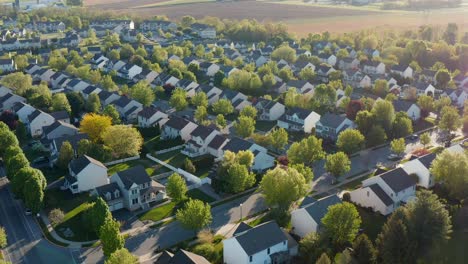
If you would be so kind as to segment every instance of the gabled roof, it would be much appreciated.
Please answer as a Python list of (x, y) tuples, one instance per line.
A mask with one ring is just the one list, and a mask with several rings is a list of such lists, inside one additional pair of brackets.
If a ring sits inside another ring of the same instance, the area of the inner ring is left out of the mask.
[(120, 98), (113, 103), (114, 104), (122, 108), (126, 107), (132, 100), (125, 96), (121, 96)]
[[(120, 190), (118, 184), (114, 182), (108, 184), (100, 186), (96, 188), (96, 191), (100, 197), (102, 197), (105, 201), (109, 201), (106, 196), (107, 193), (111, 194), (110, 195), (110, 200), (122, 199), (122, 195), (120, 194)], [(116, 192), (117, 190), (119, 194), (119, 198), (115, 196)]]
[(144, 117), (144, 118), (148, 119), (150, 118), (158, 112), (158, 109), (153, 107), (144, 107), (138, 114), (138, 116)]
[(324, 126), (329, 127), (336, 128), (346, 120), (346, 117), (331, 113), (326, 113), (320, 117), (320, 123)]
[(407, 112), (414, 103), (409, 101), (401, 100), (394, 100), (392, 102), (396, 113), (397, 112)]
[(33, 111), (28, 117), (29, 122), (31, 122), (37, 118), (37, 117), (43, 113), (45, 113), (40, 110), (37, 110), (37, 109)]
[(241, 222), (234, 232), (233, 235), (234, 236), (238, 235), (239, 234), (249, 230), (253, 228), (252, 227), (244, 222)]
[(165, 124), (165, 126), (167, 126), (173, 128), (177, 130), (181, 130), (185, 127), (191, 122), (183, 118), (172, 115), (169, 119)]
[(66, 135), (53, 139), (53, 140), (58, 151), (61, 149), (62, 144), (66, 141), (67, 141), (71, 144), (73, 149), (76, 150), (77, 150), (79, 142), (84, 139), (89, 139), (89, 137), (88, 135), (84, 133), (79, 133), (81, 134), (70, 135)]
[(204, 140), (205, 139), (212, 133), (215, 129), (208, 127), (200, 125), (199, 124), (196, 129), (192, 131), (191, 136), (194, 137), (199, 137)]
[(223, 150), (229, 150), (229, 151), (237, 153), (237, 152), (247, 150), (253, 145), (253, 143), (243, 139), (237, 137), (233, 137), (223, 148)]
[(412, 186), (416, 186), (416, 180), (411, 177), (401, 168), (397, 168), (395, 169), (387, 172), (380, 175), (379, 177), (381, 177), (388, 186), (396, 193), (397, 193)]
[(410, 66), (406, 65), (393, 65), (391, 68), (391, 70), (396, 71), (403, 72)]
[(311, 84), (308, 81), (304, 80), (292, 80), (288, 82), (287, 81), (287, 85), (290, 87), (301, 88), (307, 84), (307, 83)]
[(386, 206), (392, 205), (393, 204), (393, 200), (388, 196), (378, 184), (373, 184), (369, 186), (368, 186)]
[(223, 145), (223, 143), (227, 141), (227, 140), (228, 139), (221, 135), (216, 135), (211, 141), (208, 146), (209, 147), (217, 150), (218, 149)]
[(292, 115), (296, 114), (299, 118), (304, 119), (308, 117), (313, 111), (312, 111), (305, 109), (297, 107), (293, 107), (295, 108), (290, 108), (286, 111), (286, 115), (292, 116)]
[(421, 157), (418, 159), (425, 167), (429, 169), (433, 161), (436, 157), (436, 155), (435, 153), (432, 153), (425, 155)]
[(45, 135), (46, 135), (50, 133), (56, 129), (60, 127), (62, 127), (72, 129), (78, 131), (78, 130), (74, 125), (61, 121), (55, 121), (55, 122), (48, 126), (43, 127), (43, 131)]
[(204, 258), (204, 257), (182, 249), (181, 249), (175, 253), (171, 259), (169, 263), (172, 264), (210, 264), (210, 262)]
[(86, 168), (89, 164), (93, 164), (100, 167), (107, 169), (107, 168), (104, 164), (99, 161), (92, 158), (86, 155), (84, 155), (80, 157), (71, 161), (69, 165), (71, 170), (76, 174), (80, 173), (82, 170)]
[(116, 173), (121, 180), (127, 190), (131, 187), (134, 183), (138, 185), (143, 184), (149, 182), (151, 182), (151, 179), (142, 165), (137, 165), (137, 166), (130, 168), (126, 170), (122, 171)]
[(256, 253), (288, 240), (284, 233), (275, 221), (271, 221), (259, 225), (249, 230), (234, 237), (238, 242), (248, 256), (254, 255)]
[(58, 111), (56, 112), (50, 113), (50, 114), (53, 118), (57, 120), (61, 120), (69, 118), (69, 115), (67, 111)]
[(335, 194), (330, 196), (321, 199), (315, 202), (305, 206), (304, 208), (307, 212), (314, 220), (318, 224), (320, 224), (322, 219), (328, 211), (329, 207), (336, 204), (341, 203), (341, 199)]

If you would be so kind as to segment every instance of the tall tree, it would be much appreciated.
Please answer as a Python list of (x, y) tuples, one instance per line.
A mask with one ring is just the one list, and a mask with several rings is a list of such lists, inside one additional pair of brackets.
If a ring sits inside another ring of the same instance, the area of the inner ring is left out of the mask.
[(393, 122), (392, 127), (392, 134), (394, 138), (405, 137), (413, 133), (413, 129), (412, 120), (408, 117), (406, 113), (402, 112), (397, 112), (396, 117)]
[(377, 102), (376, 102), (372, 110), (373, 115), (375, 116), (375, 120), (376, 124), (381, 125), (389, 136), (390, 132), (391, 134), (392, 125), (395, 118), (395, 113), (394, 108), (391, 102), (385, 100), (381, 100)]
[(102, 139), (105, 145), (112, 149), (114, 155), (119, 158), (124, 157), (134, 156), (138, 155), (143, 143), (143, 139), (140, 133), (136, 128), (124, 125), (116, 125), (110, 127), (106, 129), (102, 135)]
[(378, 236), (376, 243), (379, 257), (384, 264), (404, 264), (413, 259), (411, 257), (412, 253), (411, 242), (408, 229), (406, 224), (408, 220), (404, 208), (401, 207), (394, 212), (387, 220), (383, 227), (381, 232)]
[(52, 107), (53, 111), (67, 111), (70, 115), (71, 111), (71, 107), (65, 94), (63, 93), (57, 93), (53, 95), (52, 100)]
[(367, 146), (370, 147), (376, 146), (381, 144), (385, 143), (385, 142), (387, 138), (385, 131), (382, 127), (378, 125), (375, 125), (371, 127), (366, 137), (367, 141)]
[(468, 157), (462, 153), (453, 153), (446, 150), (439, 154), (436, 158), (432, 163), (430, 171), (435, 176), (435, 180), (445, 185), (449, 193), (450, 197), (461, 200), (468, 198)]
[(299, 142), (296, 142), (292, 144), (287, 152), (288, 158), (291, 163), (298, 163), (309, 164), (314, 162), (324, 157), (324, 152), (322, 148), (322, 139), (319, 139), (314, 136), (309, 136), (308, 138), (304, 139)]
[(346, 202), (341, 203), (333, 205), (328, 207), (328, 211), (322, 219), (322, 223), (328, 236), (334, 244), (338, 246), (347, 243), (351, 243), (355, 238), (359, 230), (360, 225), (362, 221), (360, 216), (356, 208), (353, 204)]
[(245, 107), (240, 111), (240, 115), (243, 116), (249, 117), (253, 119), (256, 119), (257, 117), (257, 109), (254, 107), (249, 105)]
[(378, 79), (380, 80), (376, 80), (374, 86), (374, 93), (379, 96), (383, 98), (384, 97), (387, 95), (389, 89), (388, 84), (388, 82), (384, 79)]
[(441, 117), (438, 125), (440, 129), (446, 131), (451, 132), (455, 131), (461, 127), (462, 126), (462, 122), (459, 114), (456, 108), (449, 106), (447, 106), (442, 109), (441, 113)]
[(244, 138), (251, 136), (255, 130), (255, 120), (250, 117), (246, 116), (239, 116), (238, 121), (234, 124), (234, 128), (235, 130), (237, 135)]
[(225, 177), (226, 187), (226, 191), (230, 193), (238, 193), (243, 191), (251, 187), (255, 184), (255, 174), (249, 171), (247, 166), (238, 163), (234, 163), (227, 169), (227, 173)]
[(336, 152), (338, 153), (328, 155), (326, 158), (325, 168), (327, 172), (331, 173), (336, 178), (348, 172), (351, 168), (351, 163), (347, 155), (343, 152)]
[(13, 90), (16, 94), (21, 95), (23, 95), (26, 91), (28, 89), (32, 86), (32, 78), (30, 75), (22, 73), (23, 72), (19, 72), (15, 73), (11, 73), (3, 77), (0, 83), (5, 86)]
[(74, 154), (74, 151), (72, 146), (69, 141), (64, 141), (61, 146), (57, 163), (60, 168), (65, 169), (69, 166), (68, 165), (73, 158)]
[(221, 99), (212, 104), (213, 111), (218, 114), (226, 115), (230, 114), (234, 112), (234, 108), (232, 104), (229, 100), (225, 99)]
[(137, 257), (133, 255), (125, 248), (121, 248), (112, 253), (105, 262), (105, 264), (138, 264), (140, 263)]
[(155, 99), (155, 95), (153, 91), (149, 85), (146, 81), (141, 81), (131, 87), (130, 92), (130, 96), (137, 101), (141, 103), (145, 106), (149, 106), (153, 103)]
[(23, 191), (23, 195), (25, 204), (32, 212), (36, 214), (42, 209), (44, 198), (44, 191), (45, 187), (43, 183), (43, 179), (40, 178), (37, 174), (33, 174), (30, 178), (26, 180)]
[(123, 248), (124, 244), (124, 237), (120, 233), (120, 224), (111, 217), (108, 217), (100, 228), (99, 235), (101, 242), (104, 256), (109, 257), (118, 250)]
[(85, 105), (85, 102), (81, 94), (77, 92), (68, 92), (70, 93), (66, 93), (66, 96), (70, 105), (71, 109), (71, 114), (76, 117), (83, 109)]
[(280, 151), (284, 149), (288, 142), (288, 135), (287, 131), (283, 128), (274, 128), (269, 134), (271, 146), (275, 149)]
[(187, 188), (185, 180), (177, 173), (173, 173), (168, 179), (166, 186), (166, 190), (168, 195), (177, 203), (181, 202), (181, 201), (185, 200), (187, 191)]
[(89, 225), (91, 229), (92, 230), (98, 234), (100, 230), (101, 226), (103, 226), (107, 219), (112, 218), (109, 208), (106, 202), (100, 197), (98, 197), (91, 207), (87, 210), (85, 214), (86, 221)]
[(392, 152), (393, 152), (398, 155), (402, 155), (405, 151), (406, 147), (405, 139), (403, 138), (398, 138), (400, 139), (395, 139), (391, 141), (390, 145)]
[(184, 208), (177, 210), (176, 219), (181, 223), (184, 228), (195, 230), (199, 230), (209, 225), (212, 220), (211, 209), (210, 205), (198, 200), (191, 199), (185, 204)]
[[(8, 126), (4, 123), (0, 121), (0, 125), (1, 124), (5, 125), (2, 127), (0, 127), (0, 146), (18, 146), (19, 144), (18, 140), (14, 133), (9, 130)], [(0, 149), (0, 156), (3, 157), (4, 157), (4, 152), (7, 150), (5, 149), (7, 148), (3, 147), (1, 148)]]
[(112, 124), (114, 125), (119, 124), (121, 123), (120, 116), (119, 112), (117, 110), (114, 105), (110, 104), (106, 106), (103, 111), (102, 114), (111, 118), (112, 120)]
[(95, 93), (93, 93), (89, 95), (87, 100), (86, 103), (85, 107), (88, 112), (95, 113), (99, 113), (101, 110), (101, 102), (98, 95)]
[(88, 134), (88, 135), (92, 141), (97, 142), (101, 141), (104, 133), (112, 124), (112, 121), (110, 117), (91, 113), (92, 114), (87, 114), (85, 115), (80, 123), (80, 131)]
[(201, 123), (202, 122), (205, 120), (208, 115), (208, 114), (207, 110), (205, 106), (198, 106), (195, 111), (194, 116), (197, 121)]
[(23, 153), (20, 153), (15, 156), (7, 159), (5, 163), (5, 167), (7, 174), (7, 178), (11, 180), (15, 177), (16, 173), (21, 169), (27, 167), (29, 167), (29, 162), (26, 157)]
[(348, 154), (352, 154), (356, 152), (361, 150), (364, 145), (365, 138), (364, 137), (359, 130), (355, 129), (346, 129), (346, 130), (340, 133), (337, 140), (336, 144), (338, 148)]
[(373, 264), (376, 262), (377, 252), (369, 238), (368, 238), (366, 234), (360, 234), (354, 241), (352, 245), (354, 258), (361, 264)]
[(180, 88), (176, 88), (178, 89), (175, 89), (171, 96), (169, 101), (170, 105), (176, 109), (176, 111), (181, 111), (185, 109), (188, 106), (186, 91)]
[(202, 92), (198, 92), (191, 98), (191, 102), (194, 106), (198, 107), (201, 106), (208, 107), (208, 98), (206, 94), (207, 93)]

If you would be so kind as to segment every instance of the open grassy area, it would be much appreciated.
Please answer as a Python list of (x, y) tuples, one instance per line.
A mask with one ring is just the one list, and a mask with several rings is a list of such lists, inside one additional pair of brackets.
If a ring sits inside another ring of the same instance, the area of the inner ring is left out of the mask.
[(201, 3), (214, 2), (217, 0), (166, 0), (168, 1), (164, 1), (156, 3), (148, 4), (149, 5), (138, 6), (138, 8), (144, 8), (153, 7), (164, 6), (179, 5), (190, 4)]
[(154, 174), (159, 172), (155, 172), (155, 163), (147, 159), (140, 159), (138, 160), (129, 161), (113, 165), (108, 167), (108, 175), (112, 175), (117, 172), (125, 170), (138, 165), (142, 165), (145, 169), (148, 174), (148, 175), (152, 176)]
[(143, 221), (145, 220), (158, 221), (168, 217), (174, 215), (176, 211), (176, 205), (178, 205), (174, 202), (170, 202), (170, 203), (154, 208), (139, 216), (139, 219)]
[(382, 227), (386, 220), (386, 217), (382, 216), (381, 214), (372, 212), (360, 207), (357, 207), (357, 208), (362, 220), (361, 228), (362, 228), (364, 233), (369, 237), (371, 241), (375, 241), (382, 228)]

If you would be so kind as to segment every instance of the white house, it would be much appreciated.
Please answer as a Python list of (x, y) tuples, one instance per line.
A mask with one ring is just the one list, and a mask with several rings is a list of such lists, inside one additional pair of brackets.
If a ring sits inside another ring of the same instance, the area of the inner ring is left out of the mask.
[(195, 23), (191, 25), (191, 27), (192, 31), (197, 33), (201, 38), (207, 38), (212, 39), (216, 38), (216, 29), (213, 27), (208, 25), (197, 23)]
[(227, 138), (222, 135), (216, 135), (211, 141), (208, 145), (208, 147), (207, 149), (209, 154), (217, 158), (222, 157), (223, 155), (223, 150), (224, 146), (230, 141)]
[(65, 176), (64, 188), (70, 190), (74, 194), (82, 192), (91, 190), (100, 186), (108, 184), (109, 180), (107, 174), (107, 167), (99, 161), (96, 160), (88, 156), (85, 155), (73, 160), (69, 164), (69, 175)]
[(296, 88), (298, 92), (299, 92), (302, 94), (309, 94), (313, 95), (315, 87), (314, 86), (314, 85), (309, 82), (305, 80), (292, 80), (288, 82), (287, 81), (288, 90), (292, 88)]
[(468, 101), (468, 91), (462, 90), (463, 89), (458, 89), (449, 94), (449, 96), (451, 100), (456, 106), (460, 108), (464, 107), (464, 103), (467, 99)]
[(24, 124), (30, 123), (28, 118), (36, 109), (30, 105), (22, 102), (19, 102), (15, 104), (12, 109), (16, 114), (17, 115), (19, 120)]
[(43, 132), (43, 128), (50, 125), (55, 122), (55, 120), (51, 115), (36, 109), (36, 110), (31, 113), (28, 117), (28, 120), (27, 125), (29, 129), (30, 135), (33, 137), (41, 136)]
[(48, 126), (43, 127), (43, 137), (50, 140), (67, 135), (73, 135), (78, 134), (79, 130), (74, 125), (60, 121), (55, 121), (55, 122)]
[(320, 120), (316, 124), (315, 129), (316, 127), (316, 135), (322, 138), (329, 139), (333, 141), (336, 141), (340, 133), (345, 130), (349, 128), (354, 128), (355, 126), (354, 122), (343, 115), (339, 115), (331, 113), (326, 113), (320, 117)]
[(328, 54), (322, 53), (318, 55), (318, 57), (320, 60), (322, 62), (332, 66), (335, 66), (337, 61), (337, 57), (335, 55), (331, 54)]
[(141, 73), (143, 69), (140, 66), (132, 64), (126, 64), (117, 71), (117, 75), (125, 79), (130, 80), (131, 80), (136, 76)]
[(436, 157), (436, 153), (431, 153), (426, 155), (425, 155), (416, 159), (411, 160), (401, 165), (402, 169), (409, 175), (417, 175), (418, 179), (417, 185), (426, 188), (431, 188), (435, 184), (434, 176), (430, 172), (430, 167), (433, 161)]
[(274, 121), (278, 120), (285, 112), (285, 106), (281, 103), (270, 100), (259, 98), (257, 102), (253, 105), (257, 110), (259, 120)]
[(363, 66), (363, 72), (369, 74), (385, 74), (386, 67), (384, 63), (377, 61), (367, 61), (362, 64)]
[(190, 135), (190, 138), (185, 145), (185, 148), (181, 152), (181, 153), (190, 157), (197, 157), (203, 155), (208, 154), (208, 146), (215, 136), (222, 134), (215, 129), (200, 125), (192, 131)]
[(14, 61), (11, 59), (0, 59), (0, 70), (2, 73), (6, 73), (15, 71), (16, 69)]
[[(252, 170), (259, 172), (264, 171), (270, 168), (274, 167), (275, 162), (275, 158), (273, 156), (269, 155), (267, 149), (259, 145), (243, 139), (235, 137), (228, 141), (223, 147), (223, 151), (227, 151), (228, 150), (232, 152), (236, 153), (240, 151), (247, 151), (247, 150), (252, 152), (254, 156), (254, 162), (252, 166)], [(222, 159), (225, 153), (223, 152), (221, 156), (217, 157)]]
[(297, 236), (303, 237), (312, 232), (318, 232), (321, 224), (322, 219), (328, 211), (328, 208), (333, 205), (341, 203), (340, 198), (335, 194), (321, 199), (316, 201), (309, 204), (306, 204), (295, 210), (291, 212), (291, 220), (292, 230)]
[(207, 85), (205, 84), (201, 84), (197, 89), (196, 93), (197, 92), (203, 91), (207, 96), (209, 105), (210, 105), (216, 102), (220, 99), (220, 96), (223, 92), (224, 91), (214, 86)]
[(413, 70), (410, 66), (404, 65), (395, 65), (391, 67), (391, 73), (398, 75), (404, 78), (412, 78), (413, 76)]
[(289, 239), (288, 234), (280, 228), (276, 222), (270, 221), (259, 225), (253, 228), (243, 223), (238, 228), (234, 233), (234, 236), (223, 241), (223, 256), (225, 264), (255, 264), (288, 263), (291, 256), (297, 255), (297, 243), (293, 242), (295, 240)]
[(339, 60), (338, 64), (338, 68), (343, 71), (346, 70), (356, 69), (359, 67), (360, 63), (361, 62), (357, 59), (352, 57), (347, 57), (340, 60)]
[(9, 110), (13, 108), (15, 104), (20, 103), (25, 103), (26, 101), (26, 99), (25, 98), (9, 92), (3, 95), (0, 95), (0, 111)]
[(285, 114), (281, 116), (278, 120), (277, 125), (289, 131), (302, 131), (305, 133), (311, 133), (312, 129), (316, 126), (316, 124), (320, 119), (320, 115), (313, 111), (308, 110), (299, 108), (293, 108), (286, 110)]
[(220, 66), (214, 63), (208, 62), (207, 63), (206, 61), (199, 64), (200, 70), (201, 71), (207, 76), (211, 77), (215, 75), (220, 69)]
[(179, 137), (180, 137), (186, 142), (190, 140), (192, 131), (196, 129), (198, 125), (183, 118), (182, 118), (175, 116), (170, 116), (168, 121), (162, 126), (161, 134), (161, 138), (164, 139), (173, 139)]
[(428, 83), (419, 82), (415, 84), (414, 85), (414, 86), (417, 90), (417, 94), (420, 95), (422, 94), (434, 96), (436, 91), (436, 89), (432, 84)]
[(392, 102), (396, 113), (397, 112), (405, 112), (408, 116), (410, 118), (414, 121), (419, 120), (421, 116), (421, 110), (418, 105), (414, 103), (409, 101), (401, 100), (393, 100)]
[(401, 168), (396, 168), (396, 169), (389, 171), (377, 176), (372, 177), (363, 181), (362, 183), (362, 187), (350, 192), (351, 201), (363, 207), (371, 207), (374, 211), (379, 212), (384, 215), (387, 215), (391, 213), (402, 204), (407, 202), (415, 198), (416, 186), (416, 179), (408, 175), (406, 171)]
[(113, 103), (115, 106), (121, 117), (122, 118), (128, 121), (131, 121), (136, 120), (137, 116), (138, 113), (143, 109), (143, 105), (135, 100), (129, 98), (125, 96), (121, 96), (118, 100), (114, 101)]
[(153, 107), (145, 107), (139, 112), (137, 116), (138, 122), (139, 127), (143, 127), (144, 128), (156, 126), (161, 127), (168, 119), (168, 115), (165, 113)]

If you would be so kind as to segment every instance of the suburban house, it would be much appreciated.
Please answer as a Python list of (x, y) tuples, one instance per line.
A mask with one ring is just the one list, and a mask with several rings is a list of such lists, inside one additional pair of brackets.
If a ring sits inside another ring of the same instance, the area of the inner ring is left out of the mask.
[(117, 71), (117, 75), (125, 79), (130, 80), (131, 80), (136, 76), (141, 73), (143, 69), (139, 66), (134, 64), (126, 64)]
[(409, 175), (417, 175), (418, 179), (417, 185), (425, 188), (429, 188), (433, 187), (435, 182), (434, 177), (430, 172), (430, 167), (433, 161), (436, 157), (436, 153), (431, 153), (421, 157), (411, 160), (401, 165), (402, 169)]
[(109, 59), (102, 54), (100, 53), (98, 53), (94, 55), (90, 61), (91, 68), (95, 70), (104, 68), (104, 67), (106, 63)]
[(415, 198), (416, 186), (417, 183), (415, 178), (409, 175), (406, 171), (401, 168), (397, 168), (379, 175), (367, 179), (362, 182), (362, 187), (359, 188), (350, 192), (351, 201), (363, 207), (369, 207), (383, 215), (387, 215), (391, 213), (402, 204), (407, 202)]
[(338, 68), (343, 71), (345, 70), (356, 69), (359, 67), (360, 63), (360, 62), (358, 59), (350, 57), (345, 57), (347, 58), (340, 59), (338, 63)]
[(40, 136), (43, 134), (43, 128), (50, 125), (55, 122), (55, 120), (51, 115), (40, 110), (35, 109), (28, 117), (28, 119), (27, 126), (30, 133), (31, 137), (35, 137)]
[(322, 64), (316, 67), (316, 73), (319, 80), (326, 83), (329, 81), (329, 76), (331, 73), (336, 71), (334, 68), (327, 65), (324, 65)]
[(312, 96), (314, 92), (314, 85), (313, 85), (309, 82), (305, 80), (292, 80), (288, 82), (287, 83), (288, 89), (295, 88), (298, 90), (296, 91), (302, 94), (309, 94), (309, 92)]
[(229, 139), (228, 139), (222, 135), (216, 135), (211, 141), (208, 145), (208, 147), (207, 149), (209, 154), (217, 158), (218, 157), (222, 157), (223, 155), (223, 149), (225, 145), (229, 142)]
[(242, 223), (241, 224), (234, 233), (234, 236), (228, 239), (223, 240), (223, 256), (225, 264), (243, 264), (288, 263), (291, 257), (297, 255), (298, 246), (294, 239), (290, 238), (289, 234), (280, 228), (274, 220), (269, 222), (263, 223), (255, 227), (251, 227), (246, 224)]
[(312, 70), (314, 72), (316, 67), (315, 66), (315, 65), (307, 61), (299, 61), (294, 64), (293, 68), (296, 73), (300, 73), (303, 70), (308, 68)]
[(415, 103), (408, 101), (397, 99), (399, 100), (393, 100), (392, 102), (396, 113), (397, 112), (405, 112), (408, 116), (410, 118), (414, 121), (416, 121), (420, 119), (421, 115), (421, 109)]
[(192, 131), (196, 129), (198, 125), (183, 118), (175, 116), (170, 116), (169, 120), (162, 126), (161, 134), (161, 138), (164, 139), (174, 139), (178, 137), (179, 137), (186, 142), (190, 140)]
[[(236, 137), (234, 137), (227, 142), (223, 147), (223, 151), (229, 151), (236, 153), (240, 151), (246, 151), (248, 150), (252, 152), (254, 156), (254, 162), (252, 166), (252, 170), (258, 172), (264, 171), (270, 168), (274, 167), (275, 162), (275, 158), (268, 154), (267, 149), (255, 143)], [(223, 152), (221, 156), (218, 156), (218, 158), (222, 159), (225, 153)]]
[(122, 97), (117, 93), (115, 92), (111, 92), (104, 90), (102, 90), (98, 95), (101, 102), (101, 105), (104, 107), (116, 101)]
[(208, 62), (204, 61), (206, 62), (201, 62), (199, 65), (201, 73), (202, 72), (207, 76), (211, 77), (213, 76), (220, 70), (220, 66), (214, 63)]
[(147, 69), (143, 69), (137, 76), (135, 76), (133, 80), (137, 82), (140, 81), (145, 81), (148, 83), (149, 83), (153, 82), (155, 78), (159, 75), (159, 73), (155, 71)]
[[(468, 91), (462, 90), (461, 88), (450, 93), (449, 96), (453, 104), (460, 108), (464, 107), (464, 104), (467, 99), (468, 101)], [(1, 98), (0, 100), (1, 102)]]
[(432, 84), (428, 83), (420, 82), (418, 82), (413, 85), (417, 90), (417, 94), (419, 95), (423, 94), (427, 95), (434, 96), (436, 92), (436, 89)]
[(48, 126), (43, 127), (43, 137), (49, 140), (50, 140), (61, 137), (65, 135), (73, 135), (78, 134), (79, 130), (74, 125), (61, 121), (55, 121), (55, 122)]
[(259, 98), (257, 102), (253, 105), (257, 110), (258, 118), (259, 120), (274, 121), (278, 120), (285, 112), (285, 106), (281, 103), (270, 100)]
[(277, 124), (278, 126), (283, 128), (289, 131), (302, 131), (305, 133), (311, 133), (313, 128), (315, 128), (316, 124), (320, 119), (320, 115), (313, 111), (308, 110), (300, 108), (290, 108), (292, 109), (287, 109), (285, 113), (278, 119)]
[(192, 137), (187, 142), (184, 149), (181, 152), (181, 153), (190, 157), (197, 157), (208, 153), (208, 145), (216, 136), (221, 134), (220, 132), (213, 128), (200, 125), (192, 131), (190, 135)]
[(17, 95), (10, 92), (7, 93), (3, 95), (0, 95), (0, 111), (8, 110), (12, 109), (15, 104), (18, 103), (25, 103), (26, 101), (27, 100), (23, 97)]
[(292, 231), (301, 238), (312, 232), (318, 232), (321, 224), (322, 219), (328, 211), (328, 208), (333, 205), (341, 203), (341, 199), (335, 194), (307, 204), (303, 205), (299, 208), (291, 212), (291, 219)]
[(0, 70), (2, 73), (6, 73), (15, 71), (16, 69), (16, 67), (14, 61), (11, 59), (0, 59)]
[(27, 124), (29, 121), (28, 117), (36, 110), (34, 107), (28, 104), (21, 102), (17, 102), (19, 103), (14, 104), (12, 108), (11, 109), (18, 117), (18, 118), (23, 124)]
[(322, 63), (329, 64), (327, 65), (335, 66), (335, 65), (337, 61), (337, 57), (335, 55), (331, 54), (322, 53), (318, 55), (318, 57)]
[(205, 258), (204, 257), (182, 249), (180, 249), (174, 254), (167, 251), (165, 251), (161, 253), (156, 258), (154, 264), (210, 264), (210, 262)]
[(138, 165), (123, 171), (120, 171), (111, 176), (111, 183), (116, 183), (121, 191), (123, 198), (123, 202), (122, 206), (131, 211), (139, 209), (145, 209), (149, 208), (149, 203), (163, 200), (166, 196), (165, 187), (159, 183), (151, 179), (142, 165)]
[(131, 121), (136, 120), (137, 116), (138, 113), (143, 109), (143, 105), (135, 100), (129, 98), (125, 96), (121, 96), (119, 99), (113, 102), (122, 119), (129, 121)]
[(138, 122), (138, 126), (141, 127), (145, 128), (157, 126), (160, 127), (168, 120), (168, 116), (165, 112), (160, 111), (156, 108), (152, 107), (145, 107), (139, 112), (137, 116)]
[(162, 72), (155, 78), (151, 84), (153, 87), (158, 86), (162, 86), (170, 84), (170, 85), (175, 86), (176, 86), (179, 81), (179, 79), (167, 73), (163, 72)]
[(248, 101), (248, 97), (244, 94), (233, 90), (227, 89), (223, 90), (221, 94), (219, 95), (219, 99), (225, 99), (229, 100), (232, 104), (235, 110), (239, 111), (246, 107), (246, 106), (251, 105), (250, 101)]
[(49, 146), (52, 158), (57, 158), (61, 148), (64, 142), (66, 142), (66, 141), (70, 143), (74, 152), (75, 158), (77, 155), (78, 145), (80, 141), (85, 139), (89, 139), (88, 135), (84, 133), (78, 133), (80, 134), (68, 135), (64, 135), (59, 137), (52, 140)]
[(207, 84), (202, 84), (200, 85), (199, 85), (196, 91), (196, 92), (200, 92), (200, 91), (204, 92), (207, 96), (208, 98), (208, 102), (210, 105), (214, 103), (220, 99), (220, 96), (223, 92), (224, 91), (214, 86), (206, 85)]
[(196, 33), (202, 38), (207, 38), (212, 39), (216, 38), (216, 29), (213, 27), (208, 25), (197, 23), (195, 23), (191, 25), (191, 27), (192, 31)]
[(96, 160), (86, 155), (84, 155), (76, 159), (73, 159), (69, 164), (68, 168), (69, 170), (69, 174), (65, 176), (64, 186), (63, 184), (64, 189), (68, 189), (74, 194), (82, 192), (91, 190), (100, 186), (105, 185), (109, 183), (109, 179), (107, 173), (107, 167), (99, 161)]
[(180, 88), (183, 88), (186, 92), (187, 97), (193, 97), (196, 93), (196, 89), (197, 89), (199, 85), (197, 82), (186, 79), (181, 79), (178, 84)]
[(395, 65), (393, 66), (392, 66), (390, 71), (393, 74), (399, 75), (400, 77), (407, 78), (412, 78), (413, 76), (413, 70), (410, 66), (404, 65)]
[(315, 129), (316, 127), (316, 135), (322, 138), (331, 140), (336, 141), (340, 133), (345, 130), (349, 128), (353, 128), (355, 126), (354, 122), (343, 115), (339, 115), (331, 113), (326, 113), (320, 117), (320, 120), (316, 124)]
[(386, 68), (385, 64), (381, 62), (377, 61), (367, 61), (362, 64), (363, 70), (364, 73), (371, 74), (385, 74)]
[(140, 25), (140, 29), (144, 31), (156, 31), (160, 29), (164, 31), (171, 31), (177, 29), (177, 24), (173, 22), (160, 20), (144, 20)]

